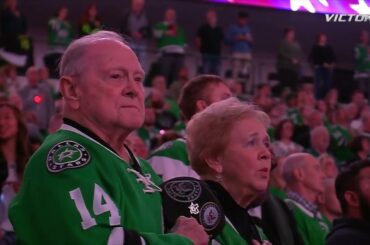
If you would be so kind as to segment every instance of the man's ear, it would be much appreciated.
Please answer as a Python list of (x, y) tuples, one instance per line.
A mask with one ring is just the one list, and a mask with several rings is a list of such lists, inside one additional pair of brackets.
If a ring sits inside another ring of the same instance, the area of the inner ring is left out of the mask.
[(360, 205), (359, 197), (358, 197), (357, 193), (356, 193), (352, 191), (346, 191), (344, 194), (344, 198), (347, 203), (348, 206), (353, 207), (357, 207), (357, 209)]
[(76, 80), (69, 76), (62, 76), (60, 79), (60, 90), (64, 99), (66, 104), (70, 107), (74, 109), (78, 109), (80, 106), (80, 95), (78, 87), (76, 85)]
[(213, 156), (212, 158), (210, 157), (205, 157), (205, 159), (204, 159), (210, 169), (212, 169), (215, 173), (220, 174), (223, 172), (223, 168), (220, 162), (216, 157), (216, 160)]
[(207, 101), (201, 100), (197, 100), (196, 102), (196, 106), (197, 112), (199, 112), (203, 110), (208, 106), (206, 102)]
[(302, 181), (304, 178), (304, 172), (302, 168), (297, 168), (293, 169), (293, 175), (296, 180)]

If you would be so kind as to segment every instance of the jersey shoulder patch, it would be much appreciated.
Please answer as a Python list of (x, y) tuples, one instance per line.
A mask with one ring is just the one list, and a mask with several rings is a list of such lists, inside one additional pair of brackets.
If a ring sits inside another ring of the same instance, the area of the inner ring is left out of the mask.
[(91, 160), (91, 156), (84, 146), (74, 141), (70, 140), (66, 140), (58, 143), (53, 146), (49, 151), (47, 156), (46, 163), (48, 171), (52, 173), (58, 173), (63, 171), (67, 169), (71, 169), (80, 168), (88, 164)]

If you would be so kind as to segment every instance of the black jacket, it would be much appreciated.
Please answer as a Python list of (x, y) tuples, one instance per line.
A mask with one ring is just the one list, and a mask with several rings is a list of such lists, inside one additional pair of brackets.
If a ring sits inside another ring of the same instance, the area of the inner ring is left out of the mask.
[(370, 244), (370, 222), (364, 221), (365, 220), (355, 219), (344, 218), (340, 219), (334, 220), (333, 227), (327, 237), (326, 245), (353, 245), (366, 244)]

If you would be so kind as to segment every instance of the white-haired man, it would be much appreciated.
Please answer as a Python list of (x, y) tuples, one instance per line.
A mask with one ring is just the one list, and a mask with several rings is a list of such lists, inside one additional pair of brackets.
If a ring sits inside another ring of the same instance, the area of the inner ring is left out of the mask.
[(297, 223), (298, 229), (306, 245), (317, 244), (324, 244), (325, 240), (325, 237), (329, 230), (329, 222), (319, 211), (316, 204), (317, 202), (318, 195), (324, 191), (324, 187), (323, 183), (324, 179), (324, 175), (317, 160), (311, 155), (307, 153), (295, 153), (286, 158), (283, 169), (283, 175), (286, 182), (287, 196), (285, 200), (289, 207), (292, 211)]
[(29, 162), (20, 193), (14, 201), (10, 209), (10, 217), (20, 243), (25, 244), (192, 244), (207, 244), (208, 236), (200, 225), (193, 219), (180, 217), (172, 231), (178, 234), (163, 234), (161, 210), (160, 179), (146, 162), (136, 158), (128, 147), (124, 146), (123, 142), (131, 132), (140, 127), (144, 120), (144, 92), (143, 88), (144, 72), (135, 54), (123, 41), (117, 33), (102, 31), (76, 40), (65, 51), (60, 64), (60, 85), (64, 103), (64, 123), (61, 129), (48, 137)]

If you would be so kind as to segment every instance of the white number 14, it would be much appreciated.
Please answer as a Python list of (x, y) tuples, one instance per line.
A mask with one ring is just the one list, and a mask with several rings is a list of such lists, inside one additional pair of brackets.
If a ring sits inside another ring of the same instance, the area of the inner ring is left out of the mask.
[[(109, 224), (112, 226), (120, 225), (121, 221), (121, 218), (118, 211), (117, 207), (109, 196), (99, 185), (95, 184), (94, 192), (93, 209), (95, 215), (97, 216), (106, 212), (110, 212), (109, 220)], [(97, 224), (95, 218), (92, 217), (87, 208), (81, 192), (80, 188), (77, 188), (69, 192), (71, 198), (74, 202), (79, 213), (82, 219), (81, 225), (84, 230), (91, 228)]]

